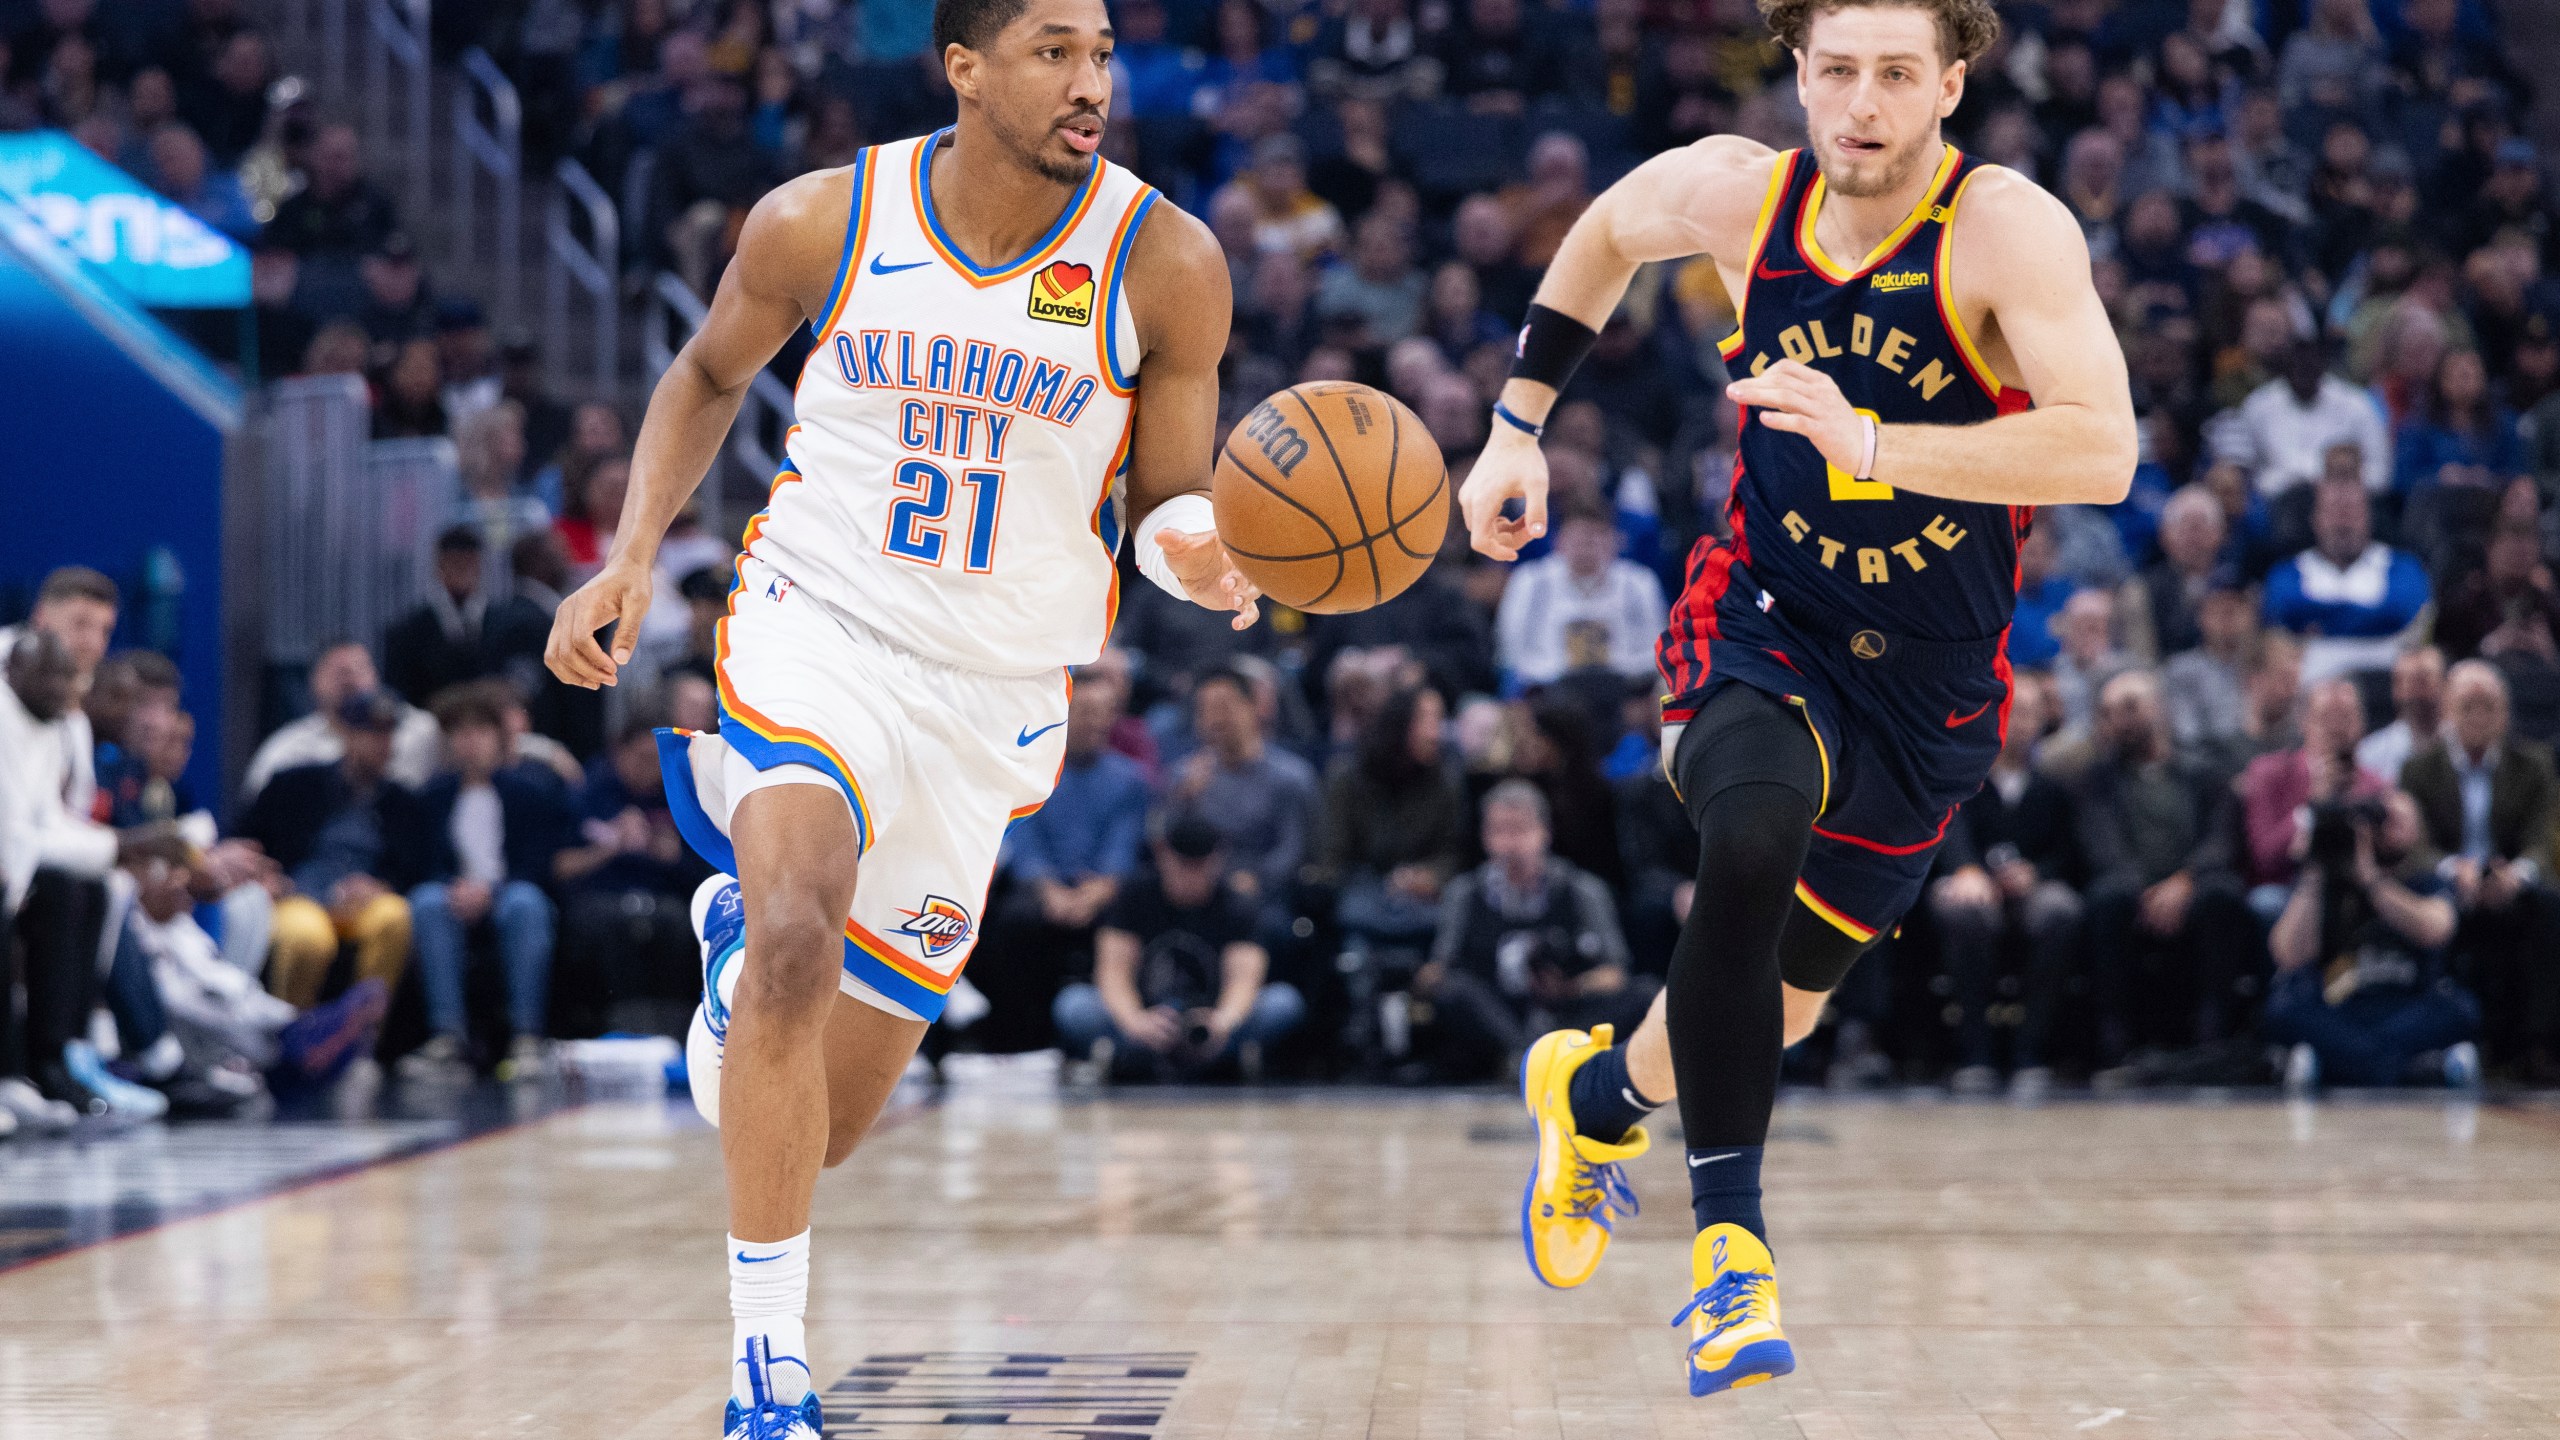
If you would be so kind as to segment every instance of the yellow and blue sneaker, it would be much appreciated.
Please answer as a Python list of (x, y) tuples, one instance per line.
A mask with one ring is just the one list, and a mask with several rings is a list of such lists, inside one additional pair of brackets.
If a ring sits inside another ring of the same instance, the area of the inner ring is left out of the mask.
[(1562, 1029), (1541, 1036), (1526, 1053), (1521, 1071), (1524, 1103), (1538, 1130), (1536, 1155), (1522, 1196), (1521, 1231), (1530, 1269), (1543, 1284), (1566, 1289), (1585, 1283), (1604, 1257), (1617, 1219), (1635, 1216), (1640, 1208), (1621, 1163), (1646, 1153), (1650, 1141), (1642, 1126), (1632, 1128), (1618, 1144), (1605, 1144), (1577, 1133), (1569, 1096), (1574, 1072), (1612, 1045), (1613, 1027), (1603, 1024), (1589, 1031)]
[(1693, 1244), (1693, 1296), (1671, 1323), (1689, 1325), (1688, 1384), (1693, 1397), (1753, 1385), (1791, 1373), (1796, 1362), (1781, 1327), (1773, 1258), (1764, 1243), (1747, 1229), (1733, 1224), (1716, 1224), (1698, 1234)]

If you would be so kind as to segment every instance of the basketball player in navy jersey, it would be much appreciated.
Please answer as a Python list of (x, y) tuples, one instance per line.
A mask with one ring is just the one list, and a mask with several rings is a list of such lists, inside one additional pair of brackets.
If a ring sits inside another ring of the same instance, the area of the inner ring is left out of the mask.
[(1524, 1094), (1541, 1136), (1521, 1215), (1530, 1262), (1543, 1281), (1565, 1287), (1588, 1278), (1633, 1197), (1619, 1163), (1646, 1148), (1641, 1116), (1677, 1093), (1696, 1220), (1687, 1370), (1693, 1395), (1761, 1382), (1792, 1370), (1762, 1214), (1759, 1170), (1784, 1043), (1805, 1031), (1855, 958), (1911, 906), (1953, 809), (1978, 789), (2003, 741), (2011, 685), (2004, 644), (2015, 601), (2018, 547), (2038, 505), (2120, 501), (2136, 462), (2136, 433), (2124, 362), (2094, 288), (2082, 232), (2063, 205), (2023, 176), (1957, 152), (1939, 133), (1999, 23), (1988, 0), (1759, 0), (1775, 38), (1795, 55), (1808, 143), (1785, 153), (1724, 135), (1652, 159), (1597, 199), (1575, 225), (1542, 282), (1485, 450), (1460, 495), (1475, 548), (1505, 561), (1545, 528), (1546, 467), (1537, 442), (1548, 409), (1642, 263), (1705, 254), (1737, 301), (1738, 330), (1723, 343), (1739, 435), (1727, 540), (1701, 540), (1661, 642), (1665, 770), (1701, 832), (1700, 873), (1660, 1006), (1623, 1048), (1604, 1030), (1542, 1036), (1524, 1061)]

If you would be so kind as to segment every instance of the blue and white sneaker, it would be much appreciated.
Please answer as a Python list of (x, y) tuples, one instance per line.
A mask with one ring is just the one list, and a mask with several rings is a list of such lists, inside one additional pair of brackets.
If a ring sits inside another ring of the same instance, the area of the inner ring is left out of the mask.
[(111, 1072), (96, 1049), (85, 1041), (71, 1041), (63, 1047), (63, 1067), (73, 1080), (107, 1103), (110, 1113), (119, 1118), (146, 1121), (161, 1119), (168, 1113), (169, 1099), (162, 1092), (127, 1080)]
[(723, 1440), (822, 1440), (824, 1423), (820, 1398), (812, 1388), (796, 1403), (787, 1405), (775, 1399), (769, 1370), (774, 1366), (799, 1366), (805, 1375), (806, 1361), (798, 1357), (772, 1357), (767, 1353), (765, 1336), (749, 1336), (746, 1355), (740, 1363), (746, 1367), (752, 1404), (730, 1398), (724, 1414)]
[(715, 1127), (718, 1123), (719, 1074), (732, 1001), (742, 966), (745, 926), (739, 882), (728, 874), (714, 874), (699, 885), (690, 903), (691, 921), (701, 947), (704, 982), (703, 997), (689, 1025), (686, 1047), (687, 1072), (692, 1098), (700, 1114)]

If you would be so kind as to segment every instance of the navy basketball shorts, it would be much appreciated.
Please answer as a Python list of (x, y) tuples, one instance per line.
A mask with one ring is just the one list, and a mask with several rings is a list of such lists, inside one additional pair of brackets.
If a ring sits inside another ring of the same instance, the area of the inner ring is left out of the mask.
[(1971, 642), (1924, 641), (1862, 626), (1801, 603), (1768, 596), (1738, 563), (1715, 607), (1702, 680), (1664, 701), (1665, 728), (1686, 723), (1723, 685), (1746, 684), (1796, 708), (1812, 731), (1823, 766), (1822, 794), (1796, 896), (1808, 909), (1862, 944), (1893, 928), (1916, 901), (1955, 809), (1978, 791), (2004, 741), (2011, 686), (2004, 635)]

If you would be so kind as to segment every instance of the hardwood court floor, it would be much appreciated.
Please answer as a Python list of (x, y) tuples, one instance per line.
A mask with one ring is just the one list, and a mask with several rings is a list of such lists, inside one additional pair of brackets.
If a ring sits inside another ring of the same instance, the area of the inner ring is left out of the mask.
[[(1512, 1104), (1493, 1098), (1333, 1094), (1252, 1098), (967, 1094), (907, 1114), (821, 1189), (812, 1302), (813, 1360), (829, 1383), (830, 1436), (1341, 1437), (1786, 1437), (1791, 1440), (2417, 1439), (2560, 1435), (2560, 1112), (2431, 1102), (1992, 1105), (1790, 1102), (1771, 1147), (1770, 1190), (1797, 1376), (1702, 1402), (1684, 1396), (1672, 1312), (1687, 1297), (1685, 1187), (1670, 1145), (1634, 1167), (1649, 1209), (1583, 1291), (1545, 1292), (1529, 1277), (1514, 1230), (1526, 1130)], [(0, 1277), (0, 1440), (523, 1436), (559, 1440), (713, 1437), (727, 1332), (716, 1138), (675, 1108), (598, 1106), (46, 1261)]]

